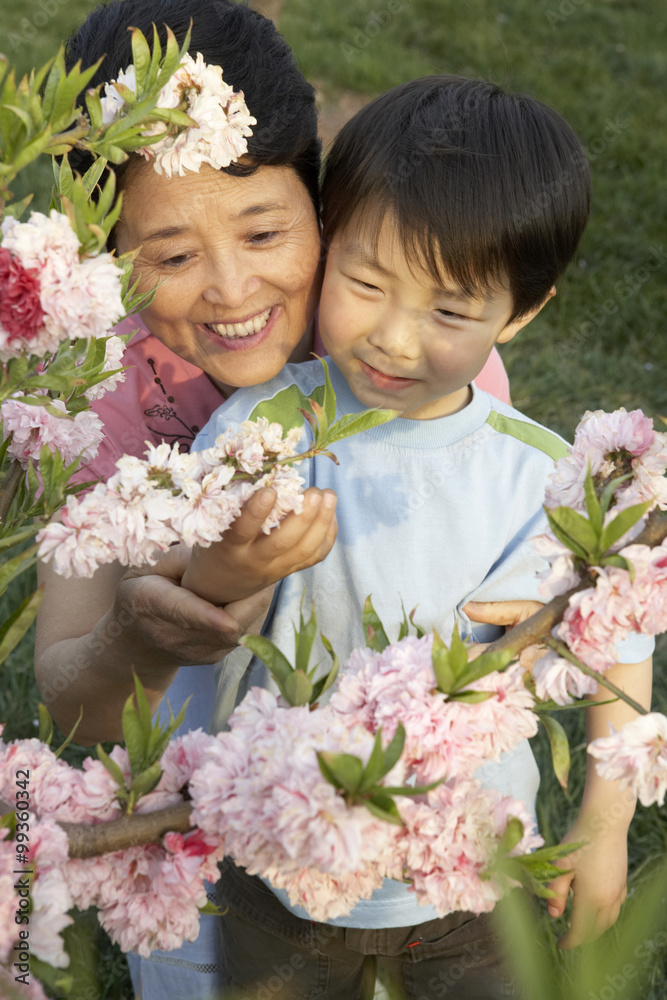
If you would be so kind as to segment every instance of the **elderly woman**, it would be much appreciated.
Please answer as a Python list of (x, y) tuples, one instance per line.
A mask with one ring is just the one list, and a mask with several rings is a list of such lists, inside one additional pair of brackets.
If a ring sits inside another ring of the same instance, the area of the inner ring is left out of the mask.
[[(120, 454), (143, 454), (144, 442), (178, 441), (185, 450), (211, 414), (234, 389), (271, 379), (287, 362), (304, 361), (319, 344), (313, 322), (319, 293), (320, 249), (318, 218), (319, 149), (313, 88), (301, 76), (288, 46), (269, 20), (230, 0), (117, 0), (95, 9), (69, 43), (68, 60), (88, 65), (106, 55), (92, 85), (114, 80), (132, 61), (128, 26), (138, 27), (150, 38), (152, 22), (159, 26), (163, 43), (167, 23), (181, 42), (192, 20), (191, 53), (223, 69), (225, 81), (242, 93), (255, 122), (245, 155), (222, 170), (206, 163), (179, 176), (156, 172), (154, 164), (135, 154), (115, 172), (123, 195), (123, 211), (111, 239), (119, 252), (140, 248), (134, 264), (144, 290), (159, 286), (150, 307), (121, 324), (117, 332), (136, 332), (122, 362), (131, 366), (123, 384), (94, 405), (106, 425), (106, 438), (95, 461), (80, 476), (81, 480), (108, 479)], [(215, 680), (212, 667), (234, 648), (238, 636), (259, 626), (269, 605), (271, 583), (326, 556), (335, 538), (335, 496), (310, 489), (302, 515), (291, 515), (268, 537), (258, 530), (274, 497), (269, 490), (256, 495), (224, 539), (228, 559), (267, 590), (217, 609), (179, 585), (187, 561), (178, 547), (145, 573), (127, 572), (118, 564), (102, 567), (91, 581), (65, 580), (40, 567), (46, 591), (38, 622), (35, 669), (42, 695), (62, 729), (68, 730), (84, 709), (76, 740), (83, 743), (122, 739), (121, 709), (133, 689), (132, 672), (137, 671), (155, 709), (169, 687), (170, 705), (177, 711), (189, 693), (193, 696), (183, 729), (208, 724)], [(168, 986), (142, 978), (142, 996), (203, 997), (215, 990), (203, 943), (199, 951), (173, 953), (165, 967)], [(507, 399), (507, 380), (499, 358), (494, 353), (479, 382), (488, 391)], [(244, 666), (227, 658), (224, 672), (233, 698), (234, 678)], [(178, 982), (179, 968), (188, 971), (189, 981)]]
[[(145, 289), (160, 285), (150, 307), (120, 325), (119, 332), (137, 331), (123, 361), (131, 367), (125, 382), (95, 405), (106, 424), (107, 436), (96, 459), (80, 477), (107, 479), (122, 453), (142, 455), (145, 441), (178, 441), (185, 449), (219, 402), (239, 387), (260, 383), (274, 376), (285, 363), (305, 360), (316, 346), (313, 321), (319, 289), (320, 240), (317, 215), (319, 154), (313, 90), (297, 69), (291, 51), (269, 20), (229, 0), (125, 0), (95, 9), (69, 43), (68, 59), (88, 65), (107, 53), (93, 85), (113, 79), (132, 62), (128, 26), (140, 27), (149, 36), (152, 23), (169, 25), (180, 40), (193, 20), (190, 51), (223, 68), (225, 81), (242, 92), (256, 121), (246, 155), (222, 171), (203, 163), (201, 169), (169, 177), (135, 154), (116, 171), (124, 199), (122, 216), (111, 238), (119, 252), (140, 247), (135, 267)], [(44, 566), (41, 571), (47, 587), (38, 625), (36, 672), (41, 691), (62, 728), (69, 728), (84, 707), (77, 738), (81, 743), (120, 738), (121, 706), (132, 689), (132, 669), (136, 669), (156, 706), (182, 664), (210, 664), (219, 661), (266, 610), (267, 594), (217, 609), (179, 587), (184, 561), (174, 552), (146, 574), (126, 573), (119, 564), (100, 569), (92, 582), (57, 579)], [(229, 556), (256, 568), (257, 579), (266, 585), (326, 554), (334, 538), (332, 498), (312, 490), (303, 515), (290, 517), (267, 538), (257, 532), (272, 495), (259, 494), (228, 535)], [(502, 397), (507, 394), (506, 377), (496, 354), (483, 374), (482, 387)], [(195, 674), (187, 678), (193, 691), (196, 687)]]

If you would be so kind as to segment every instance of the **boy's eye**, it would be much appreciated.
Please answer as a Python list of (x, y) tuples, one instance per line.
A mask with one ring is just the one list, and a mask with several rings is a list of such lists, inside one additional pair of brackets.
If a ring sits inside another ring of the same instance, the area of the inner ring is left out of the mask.
[(268, 231), (252, 234), (248, 237), (250, 242), (256, 244), (261, 244), (269, 242), (279, 235), (279, 231)]
[(451, 311), (443, 309), (437, 309), (437, 313), (444, 318), (449, 319), (462, 320), (466, 320), (468, 317), (458, 313)]
[(351, 279), (359, 285), (366, 289), (376, 291), (378, 290), (378, 287), (370, 283), (356, 278)]

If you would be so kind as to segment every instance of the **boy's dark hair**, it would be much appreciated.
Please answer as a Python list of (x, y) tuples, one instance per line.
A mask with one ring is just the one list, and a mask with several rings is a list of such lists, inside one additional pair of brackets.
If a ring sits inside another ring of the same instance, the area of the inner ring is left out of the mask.
[[(192, 19), (191, 54), (201, 52), (206, 62), (222, 66), (224, 81), (243, 93), (250, 112), (258, 120), (248, 141), (248, 155), (252, 165), (231, 164), (225, 171), (235, 175), (245, 175), (264, 165), (285, 165), (293, 168), (306, 187), (317, 210), (319, 206), (318, 187), (321, 143), (318, 137), (314, 90), (299, 71), (290, 48), (271, 21), (244, 5), (227, 0), (113, 0), (108, 5), (96, 7), (69, 40), (66, 55), (68, 70), (79, 60), (85, 68), (104, 55), (104, 60), (89, 86), (93, 87), (113, 79), (132, 62), (130, 26), (140, 28), (152, 45), (152, 23), (156, 25), (163, 48), (166, 40), (165, 24), (169, 26), (181, 45)], [(87, 157), (75, 154), (69, 157), (74, 168), (83, 173), (92, 160)], [(114, 168), (119, 179), (126, 164)]]
[(510, 321), (519, 318), (544, 301), (555, 280), (561, 276), (573, 254), (587, 222), (591, 191), (590, 173), (583, 148), (572, 128), (552, 109), (531, 97), (508, 94), (491, 83), (444, 75), (418, 79), (392, 89), (367, 105), (341, 130), (327, 158), (322, 189), (324, 239), (326, 246), (352, 219), (358, 209), (363, 209), (365, 230), (376, 241), (385, 215), (391, 214), (408, 259), (423, 266), (442, 284), (451, 278), (465, 294), (479, 294), (496, 284), (509, 281), (514, 307)]

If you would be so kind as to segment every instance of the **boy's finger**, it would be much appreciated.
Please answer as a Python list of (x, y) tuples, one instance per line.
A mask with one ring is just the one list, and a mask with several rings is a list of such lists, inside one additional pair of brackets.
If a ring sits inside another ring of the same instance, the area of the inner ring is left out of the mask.
[(229, 528), (225, 533), (223, 540), (226, 545), (244, 545), (252, 541), (261, 531), (261, 527), (276, 501), (276, 493), (271, 488), (263, 488), (251, 496), (245, 505), (239, 517), (234, 520)]
[(530, 617), (542, 608), (543, 604), (533, 601), (475, 602), (470, 600), (463, 608), (464, 613), (473, 621), (481, 623), (492, 624), (507, 627), (513, 626)]
[(566, 905), (571, 884), (573, 877), (573, 873), (568, 873), (553, 880), (549, 885), (549, 889), (556, 894), (547, 901), (547, 910), (550, 917), (555, 918), (562, 916)]

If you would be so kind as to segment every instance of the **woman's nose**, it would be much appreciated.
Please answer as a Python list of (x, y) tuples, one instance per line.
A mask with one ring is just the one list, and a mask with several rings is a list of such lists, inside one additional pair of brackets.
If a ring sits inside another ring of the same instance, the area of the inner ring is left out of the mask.
[(248, 265), (248, 263), (232, 254), (224, 254), (213, 260), (207, 270), (202, 296), (206, 302), (230, 308), (236, 308), (241, 306), (257, 291), (261, 284), (261, 280)]

